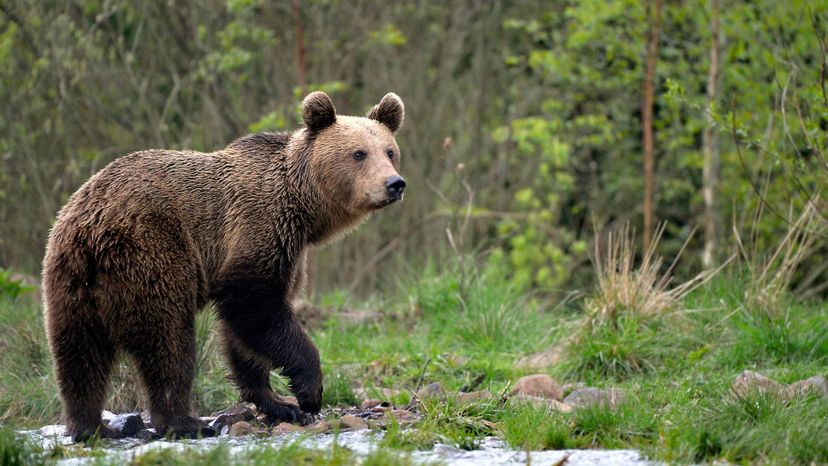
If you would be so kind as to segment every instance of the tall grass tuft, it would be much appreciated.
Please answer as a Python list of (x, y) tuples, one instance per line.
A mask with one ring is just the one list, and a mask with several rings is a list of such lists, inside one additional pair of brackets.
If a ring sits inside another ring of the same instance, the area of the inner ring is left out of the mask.
[(789, 215), (788, 231), (768, 256), (759, 252), (757, 242), (753, 242), (748, 250), (736, 228), (733, 229), (739, 253), (747, 271), (747, 286), (745, 294), (744, 305), (749, 310), (762, 313), (772, 319), (782, 317), (785, 311), (791, 285), (798, 267), (808, 256), (814, 243), (819, 214), (813, 204), (809, 203), (796, 219)]
[(597, 292), (587, 303), (591, 320), (595, 325), (606, 324), (615, 326), (621, 318), (636, 317), (644, 319), (655, 316), (662, 315), (676, 307), (685, 296), (709, 280), (718, 270), (704, 271), (687, 281), (671, 287), (671, 272), (684, 249), (684, 246), (671, 265), (664, 272), (664, 261), (656, 252), (666, 224), (662, 224), (655, 233), (652, 242), (644, 253), (640, 264), (636, 266), (635, 234), (626, 224), (619, 233), (609, 233), (606, 244), (606, 252), (602, 253), (599, 241), (596, 240), (594, 265), (596, 273)]
[(529, 304), (518, 289), (507, 279), (492, 269), (479, 267), (468, 258), (462, 261), (458, 260), (441, 273), (429, 269), (424, 276), (415, 281), (416, 285), (407, 292), (419, 312), (429, 321), (434, 323), (432, 331), (438, 334), (451, 335), (453, 339), (458, 339), (467, 347), (486, 352), (518, 352), (535, 349), (542, 341), (549, 330), (536, 325), (539, 313), (536, 307)]
[(789, 214), (788, 230), (779, 242), (766, 253), (756, 240), (746, 245), (737, 231), (735, 237), (744, 272), (744, 293), (731, 320), (734, 341), (731, 351), (722, 356), (726, 363), (735, 366), (765, 362), (828, 361), (828, 328), (824, 325), (826, 314), (825, 308), (805, 306), (791, 293), (799, 266), (814, 253), (817, 236), (816, 231), (824, 227), (824, 220), (813, 204), (809, 203), (798, 217)]
[(596, 291), (585, 303), (586, 316), (585, 323), (571, 345), (570, 352), (574, 357), (566, 362), (572, 374), (587, 378), (620, 378), (652, 371), (676, 343), (664, 345), (659, 339), (660, 329), (666, 325), (674, 336), (677, 328), (682, 325), (679, 309), (683, 299), (691, 292), (704, 284), (722, 268), (704, 271), (687, 281), (671, 287), (671, 272), (685, 247), (668, 267), (656, 252), (665, 227), (662, 223), (655, 233), (653, 240), (638, 263), (636, 259), (635, 234), (626, 224), (619, 232), (609, 232), (604, 251), (596, 238), (594, 262), (596, 277)]

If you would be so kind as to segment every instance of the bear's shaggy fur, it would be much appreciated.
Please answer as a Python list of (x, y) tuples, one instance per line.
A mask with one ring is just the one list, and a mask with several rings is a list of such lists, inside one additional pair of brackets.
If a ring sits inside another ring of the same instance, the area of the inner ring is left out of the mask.
[[(130, 356), (138, 368), (147, 394), (152, 422), (160, 434), (189, 435), (209, 433), (191, 410), (190, 397), (195, 361), (195, 314), (212, 300), (222, 329), (227, 361), (243, 400), (251, 402), (273, 421), (298, 421), (304, 414), (321, 410), (322, 376), (318, 352), (294, 316), (291, 306), (292, 296), (301, 289), (305, 247), (326, 242), (360, 223), (368, 214), (400, 198), (404, 183), (398, 175), (400, 153), (393, 134), (401, 125), (404, 114), (402, 100), (388, 93), (366, 118), (338, 116), (328, 95), (315, 91), (302, 102), (305, 127), (292, 133), (248, 135), (213, 153), (160, 150), (139, 151), (112, 162), (81, 187), (62, 209), (50, 234), (43, 267), (43, 289), (47, 333), (69, 433), (76, 441), (97, 434), (104, 437), (119, 435), (100, 422), (112, 364), (119, 350)], [(269, 385), (268, 375), (271, 368), (283, 368), (300, 407), (280, 402)]]

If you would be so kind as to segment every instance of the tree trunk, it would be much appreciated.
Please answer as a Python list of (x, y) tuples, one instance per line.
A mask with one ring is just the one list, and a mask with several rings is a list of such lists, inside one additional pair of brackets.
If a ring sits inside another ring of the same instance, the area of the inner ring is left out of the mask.
[(720, 57), (719, 42), (720, 29), (719, 24), (719, 5), (718, 0), (711, 0), (711, 24), (710, 65), (707, 85), (706, 126), (703, 133), (703, 148), (704, 156), (703, 177), (704, 217), (704, 247), (702, 261), (705, 268), (714, 265), (717, 240), (717, 218), (715, 206), (716, 194), (719, 180), (721, 163), (718, 145), (718, 139), (715, 132), (713, 114), (717, 99), (717, 83), (719, 71), (719, 61)]
[[(307, 86), (307, 72), (304, 37), (304, 29), (301, 14), (301, 5), (300, 0), (292, 0), (292, 9), (295, 25), (296, 47), (296, 60), (298, 84), (301, 90), (300, 95), (304, 95), (308, 91)], [(308, 247), (304, 262), (306, 275), (305, 275), (303, 295), (311, 302), (314, 293), (316, 273), (316, 252), (314, 248)]]
[(306, 66), (304, 40), (304, 29), (301, 14), (301, 7), (300, 0), (292, 0), (292, 7), (295, 23), (296, 45), (296, 54), (298, 83), (304, 93), (307, 84), (306, 71)]
[(649, 249), (652, 236), (654, 211), (654, 159), (653, 136), (653, 109), (655, 72), (657, 60), (660, 29), (661, 7), (661, 0), (650, 0), (647, 5), (648, 36), (644, 90), (644, 96), (642, 113), (644, 163), (644, 225), (643, 232), (644, 252)]

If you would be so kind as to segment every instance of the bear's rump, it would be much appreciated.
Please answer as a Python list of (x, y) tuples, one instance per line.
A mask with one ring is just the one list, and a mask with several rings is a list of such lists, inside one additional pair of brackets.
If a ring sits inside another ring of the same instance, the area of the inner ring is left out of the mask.
[[(48, 313), (91, 313), (90, 317), (99, 318), (113, 338), (124, 341), (131, 339), (132, 335), (144, 333), (165, 319), (188, 316), (206, 303), (206, 288), (203, 269), (193, 240), (183, 227), (174, 210), (150, 205), (138, 211), (110, 204), (103, 209), (90, 209), (76, 215), (67, 215), (56, 225), (50, 240), (52, 256), (47, 258), (44, 270), (44, 283), (59, 293), (47, 293)], [(73, 301), (86, 301), (87, 307), (71, 305)], [(72, 319), (72, 315), (62, 315), (62, 319)]]

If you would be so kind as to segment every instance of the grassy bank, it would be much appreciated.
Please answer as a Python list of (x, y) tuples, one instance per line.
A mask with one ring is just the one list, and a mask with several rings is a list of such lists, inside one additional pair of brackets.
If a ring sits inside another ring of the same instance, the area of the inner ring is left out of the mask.
[[(400, 283), (396, 294), (361, 302), (339, 293), (318, 299), (324, 315), (311, 323), (311, 333), (320, 350), (326, 375), (325, 401), (332, 406), (346, 406), (361, 402), (364, 394), (386, 393), (399, 405), (407, 404), (418, 387), (438, 382), (447, 393), (447, 400), (423, 400), (417, 408), (421, 416), (414, 429), (389, 426), (378, 451), (367, 463), (407, 462), (405, 451), (431, 448), (437, 441), (473, 450), (485, 436), (499, 436), (516, 449), (637, 448), (650, 457), (677, 462), (707, 462), (722, 458), (737, 463), (828, 463), (828, 401), (813, 393), (787, 400), (759, 391), (735, 398), (729, 391), (736, 376), (748, 368), (785, 384), (825, 373), (828, 360), (828, 307), (822, 301), (800, 302), (780, 290), (772, 296), (757, 294), (757, 276), (733, 263), (698, 287), (665, 297), (675, 286), (658, 288), (659, 270), (653, 270), (655, 282), (646, 285), (646, 269), (629, 270), (631, 282), (623, 282), (623, 269), (604, 270), (607, 281), (583, 298), (559, 304), (521, 293), (495, 273), (471, 267), (437, 271), (433, 267)], [(42, 327), (41, 308), (31, 293), (7, 294), (0, 298), (0, 423), (12, 428), (32, 428), (58, 421), (59, 409)], [(541, 407), (502, 401), (497, 395), (506, 392), (521, 375), (545, 372), (560, 382), (625, 389), (627, 398), (614, 409), (599, 405), (567, 412), (553, 412)], [(210, 311), (199, 320), (199, 370), (194, 396), (198, 412), (205, 415), (236, 402), (236, 391), (229, 385), (212, 328)], [(244, 463), (308, 461), (312, 463), (345, 464), (353, 460), (347, 451), (313, 452), (296, 445), (288, 451), (262, 451), (261, 457), (236, 458)], [(128, 412), (140, 408), (140, 393), (126, 361), (118, 368), (107, 409)], [(524, 355), (559, 347), (563, 359), (547, 368), (531, 369), (515, 363)], [(467, 404), (457, 400), (459, 391), (471, 388), (491, 391), (493, 398)], [(199, 460), (221, 465), (231, 460), (226, 451), (219, 449)], [(166, 453), (146, 464), (186, 462), (192, 459)], [(5, 434), (0, 455), (10, 455), (20, 442)], [(33, 455), (47, 462), (73, 451), (25, 453), (19, 455)], [(619, 285), (640, 290), (635, 298), (621, 296)], [(274, 385), (285, 386), (274, 374)]]

